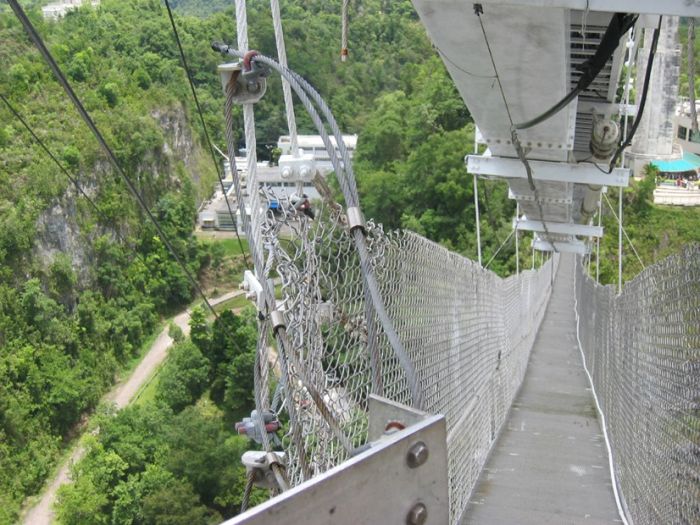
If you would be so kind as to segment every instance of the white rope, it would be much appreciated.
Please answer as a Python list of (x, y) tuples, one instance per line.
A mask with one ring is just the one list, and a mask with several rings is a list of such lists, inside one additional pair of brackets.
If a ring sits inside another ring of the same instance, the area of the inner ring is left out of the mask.
[[(580, 337), (580, 320), (578, 304), (578, 296), (577, 287), (578, 271), (574, 270), (574, 306), (576, 321), (576, 335), (578, 347), (581, 353), (584, 370), (587, 375), (599, 417), (605, 443), (608, 454), (608, 461), (614, 496), (619, 516), (624, 525), (630, 525), (624, 510), (618, 487), (618, 482), (614, 466), (613, 453), (608, 431), (605, 414), (602, 409), (596, 391), (592, 376), (589, 370), (588, 365)], [(580, 263), (576, 261), (577, 266)]]
[[(290, 84), (286, 78), (282, 77), (282, 87), (291, 146), (291, 151), (294, 156), (298, 156), (299, 152), (296, 121)], [(279, 0), (271, 0), (271, 9), (279, 64), (286, 68), (288, 67), (285, 43), (279, 4)]]

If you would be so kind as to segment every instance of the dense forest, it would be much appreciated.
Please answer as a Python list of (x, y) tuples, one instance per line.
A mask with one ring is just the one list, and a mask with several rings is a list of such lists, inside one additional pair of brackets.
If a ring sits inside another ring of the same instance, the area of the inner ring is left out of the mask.
[[(61, 490), (57, 514), (60, 523), (209, 523), (236, 514), (245, 478), (238, 457), (251, 444), (234, 433), (233, 423), (250, 412), (255, 321), (250, 312), (223, 314), (213, 323), (201, 309), (193, 309), (190, 337), (179, 339), (159, 377), (153, 398), (116, 413), (98, 402), (120, 373), (132, 365), (161, 321), (194, 301), (193, 288), (112, 169), (9, 9), (0, 2), (0, 89), (96, 203), (96, 212), (41, 150), (5, 105), (0, 104), (0, 524), (16, 522), (23, 499), (39, 491), (66, 447), (85, 427), (85, 415), (96, 410), (89, 427), (100, 430), (86, 438), (87, 456), (74, 468), (75, 483)], [(388, 226), (410, 228), (469, 257), (477, 256), (472, 181), (462, 161), (473, 145), (473, 123), (408, 0), (357, 0), (352, 3), (349, 62), (339, 62), (340, 2), (294, 0), (281, 2), (290, 64), (324, 95), (345, 132), (360, 134), (355, 168), (365, 214)], [(80, 8), (56, 23), (42, 20), (39, 9), (42, 2), (23, 2), (54, 55), (189, 270), (201, 279), (220, 258), (219, 247), (193, 237), (196, 207), (211, 191), (215, 177), (163, 3), (157, 0), (102, 0), (100, 8)], [(210, 49), (211, 40), (235, 42), (233, 11), (228, 0), (172, 0), (179, 31), (213, 142), (223, 147), (222, 94), (215, 67), (223, 59)], [(650, 178), (625, 192), (627, 229), (647, 265), (690, 240), (700, 240), (700, 214), (694, 209), (665, 209), (652, 205)], [(504, 184), (479, 181), (484, 260), (489, 260), (510, 232), (514, 207)], [(279, 79), (271, 76), (267, 95), (256, 108), (259, 154), (264, 159), (286, 128)], [(276, 55), (268, 1), (249, 1), (250, 42), (264, 54)], [(616, 275), (616, 237), (608, 234), (603, 243), (602, 278), (613, 283)], [(515, 255), (512, 241), (490, 265), (503, 276), (515, 270)], [(625, 255), (626, 279), (640, 270), (629, 249)], [(299, 113), (300, 131), (314, 133), (309, 118)], [(530, 265), (529, 243), (522, 242), (522, 265)], [(615, 219), (607, 212), (603, 220), (608, 231), (616, 230)]]

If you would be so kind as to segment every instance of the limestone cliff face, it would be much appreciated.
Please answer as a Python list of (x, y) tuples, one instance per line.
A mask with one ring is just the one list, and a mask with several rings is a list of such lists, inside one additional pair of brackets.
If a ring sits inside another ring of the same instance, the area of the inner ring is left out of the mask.
[[(70, 256), (80, 286), (89, 285), (90, 269), (92, 255), (91, 240), (100, 235), (113, 233), (114, 229), (101, 227), (88, 229), (81, 225), (80, 210), (88, 207), (87, 202), (78, 202), (84, 199), (73, 185), (69, 185), (65, 193), (50, 204), (39, 216), (35, 224), (36, 230), (34, 249), (34, 255), (39, 265), (45, 268), (49, 267), (58, 253), (64, 253)], [(160, 147), (145, 154), (137, 171), (147, 173), (159, 180), (159, 186), (167, 189), (180, 187), (181, 181), (176, 174), (176, 169), (179, 163), (196, 186), (201, 178), (196, 161), (200, 145), (195, 141), (183, 107), (152, 110), (151, 116), (163, 134), (163, 141)], [(81, 188), (93, 198), (98, 192), (100, 180), (112, 176), (112, 169), (110, 164), (104, 160), (98, 160), (91, 168), (89, 172), (80, 174)], [(155, 202), (158, 196), (150, 195), (147, 201)]]

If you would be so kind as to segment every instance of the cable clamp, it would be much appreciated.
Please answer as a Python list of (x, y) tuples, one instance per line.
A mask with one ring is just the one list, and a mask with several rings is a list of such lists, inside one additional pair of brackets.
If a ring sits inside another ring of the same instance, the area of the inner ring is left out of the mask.
[(264, 95), (267, 87), (266, 78), (269, 74), (269, 68), (252, 60), (257, 52), (248, 52), (242, 62), (228, 63), (219, 65), (218, 70), (222, 84), (222, 88), (226, 96), (231, 89), (233, 102), (239, 104), (250, 104), (258, 102)]
[(359, 228), (366, 234), (366, 230), (365, 221), (362, 212), (359, 207), (348, 207), (346, 212), (349, 231), (351, 232)]
[(281, 490), (282, 489), (272, 469), (272, 465), (277, 465), (284, 469), (285, 461), (285, 452), (246, 451), (242, 456), (241, 461), (248, 473), (253, 473), (253, 479), (255, 486), (262, 488)]
[(283, 311), (275, 310), (270, 313), (270, 318), (272, 326), (273, 333), (282, 328), (286, 328), (286, 321)]

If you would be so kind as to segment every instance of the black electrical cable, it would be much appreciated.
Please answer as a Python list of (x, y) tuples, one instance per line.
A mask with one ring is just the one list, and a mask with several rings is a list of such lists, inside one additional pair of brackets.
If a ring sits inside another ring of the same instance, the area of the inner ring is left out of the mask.
[(238, 231), (237, 224), (224, 186), (223, 179), (219, 163), (212, 144), (205, 121), (192, 76), (181, 42), (174, 19), (169, 1), (165, 0), (165, 5), (177, 45), (182, 63), (188, 79), (190, 87), (199, 117), (212, 159), (214, 163), (219, 183), (231, 220), (234, 225), (236, 236), (238, 240), (239, 247), (244, 258), (244, 264), (246, 269), (250, 270), (246, 254)]
[[(73, 103), (80, 115), (95, 137), (106, 154), (110, 162), (127, 186), (139, 205), (157, 230), (159, 236), (196, 291), (202, 298), (204, 303), (218, 321), (219, 317), (216, 311), (207, 298), (201, 287), (185, 264), (180, 258), (157, 220), (150, 211), (142, 197), (121, 167), (114, 154), (101, 133), (79, 99), (31, 22), (17, 0), (7, 0), (19, 20), (32, 40), (35, 44), (66, 93)], [(235, 340), (229, 333), (229, 337), (235, 345)]]
[(638, 20), (638, 15), (634, 15), (622, 13), (615, 13), (594, 55), (578, 68), (583, 72), (574, 89), (552, 107), (533, 119), (513, 125), (515, 129), (526, 129), (534, 126), (550, 118), (564, 108), (592, 83), (603, 68), (618, 46), (620, 39), (634, 24)]
[(618, 159), (626, 147), (629, 146), (633, 138), (640, 123), (644, 110), (650, 84), (652, 69), (659, 39), (662, 20), (660, 15), (657, 27), (654, 31), (645, 73), (644, 86), (641, 96), (640, 101), (635, 119), (628, 135), (620, 145), (616, 151), (610, 162), (608, 174), (612, 172)]

